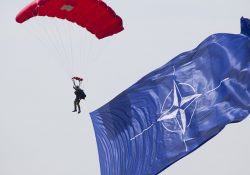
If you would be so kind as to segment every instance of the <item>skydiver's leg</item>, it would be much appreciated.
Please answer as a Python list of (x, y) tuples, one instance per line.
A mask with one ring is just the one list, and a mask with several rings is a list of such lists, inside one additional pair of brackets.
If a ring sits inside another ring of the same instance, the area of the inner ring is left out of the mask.
[(79, 99), (76, 104), (77, 104), (78, 109), (78, 113), (81, 113), (80, 103), (80, 99)]
[(77, 111), (76, 107), (77, 109), (77, 99), (75, 99), (74, 102), (74, 110), (71, 112), (76, 112)]

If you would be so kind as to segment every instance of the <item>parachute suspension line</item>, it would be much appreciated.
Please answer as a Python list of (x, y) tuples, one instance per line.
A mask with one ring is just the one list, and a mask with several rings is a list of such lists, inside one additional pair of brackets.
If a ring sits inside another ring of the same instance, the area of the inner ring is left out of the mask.
[[(69, 66), (70, 60), (71, 59), (68, 52), (67, 52), (68, 50), (66, 44), (67, 43), (63, 40), (66, 40), (65, 37), (66, 36), (65, 31), (64, 29), (66, 28), (62, 25), (62, 28), (60, 24), (60, 28), (58, 22), (62, 23), (63, 24), (64, 21), (58, 21), (58, 19), (56, 23), (55, 21), (56, 32), (55, 33), (59, 34), (57, 35), (59, 40), (60, 45), (64, 52), (64, 57), (62, 58), (64, 63), (65, 64)], [(70, 70), (69, 71), (72, 76), (72, 68), (71, 69), (69, 68)], [(60, 29), (61, 27), (61, 31)], [(72, 67), (72, 65), (70, 66)]]
[[(95, 59), (95, 57), (97, 53), (98, 52), (100, 51), (100, 47), (102, 42), (103, 42), (103, 39), (92, 38), (96, 40), (94, 41), (95, 40), (91, 40), (91, 48), (90, 46), (91, 51), (90, 52), (92, 53), (91, 58), (92, 61), (96, 60)], [(96, 8), (94, 12), (94, 13), (98, 13), (97, 9), (99, 8)], [(98, 0), (98, 5), (99, 7), (100, 3)], [(99, 24), (98, 22), (97, 24)]]
[[(49, 49), (47, 50), (51, 53), (53, 53), (52, 58), (54, 59), (58, 57), (58, 56), (61, 57), (61, 53), (53, 42), (51, 42), (49, 35), (50, 37), (50, 35), (48, 31), (43, 27), (47, 25), (42, 24), (42, 18), (40, 22), (40, 20), (36, 20), (35, 22), (32, 20), (31, 19), (28, 23), (27, 21), (27, 30), (26, 32), (28, 32), (34, 36), (44, 48)], [(70, 76), (69, 73), (66, 68), (67, 67), (61, 67), (65, 70), (62, 72), (66, 73), (67, 76)], [(55, 48), (57, 51), (55, 52), (51, 50)], [(30, 27), (28, 27), (29, 24)]]
[[(42, 43), (43, 46), (46, 46), (46, 41), (44, 41), (45, 39), (46, 38), (42, 36), (42, 32), (40, 31), (39, 30), (39, 29), (40, 28), (34, 25), (32, 20), (31, 19), (28, 23), (27, 21), (27, 25), (30, 25), (30, 29), (29, 27), (27, 27), (28, 33), (30, 33), (41, 43)], [(37, 31), (38, 31), (40, 32), (34, 32)]]
[[(42, 27), (40, 26), (43, 26), (38, 24), (39, 20), (33, 23), (33, 17), (30, 21), (30, 26), (34, 29), (32, 30), (31, 31), (38, 40), (45, 45), (51, 44), (51, 43), (48, 39), (48, 32), (46, 35), (45, 29)], [(40, 32), (35, 32), (38, 31)], [(35, 16), (34, 14), (33, 16)]]
[(82, 62), (82, 58), (83, 59), (81, 54), (82, 48), (83, 46), (85, 41), (81, 39), (83, 34), (85, 34), (84, 31), (83, 29), (82, 31), (82, 27), (80, 32), (80, 30), (78, 26), (75, 29), (74, 27), (75, 33), (79, 34), (78, 36), (80, 37), (74, 40), (74, 44), (78, 46), (80, 48), (75, 52), (76, 54), (76, 56), (74, 61), (79, 64), (74, 65), (76, 66), (75, 73), (76, 74), (79, 76), (82, 76), (82, 74), (81, 70), (84, 69)]
[(81, 28), (77, 25), (73, 23), (68, 23), (68, 21), (65, 21), (63, 28), (65, 30), (64, 33), (65, 33), (64, 38), (65, 39), (67, 44), (68, 44), (67, 50), (70, 56), (69, 60), (71, 65), (72, 75), (77, 75), (82, 76), (82, 71), (80, 70), (83, 70), (86, 64), (83, 64), (83, 61), (86, 59), (82, 56), (82, 52), (84, 52), (84, 48), (86, 48), (85, 43), (86, 43), (86, 39), (81, 39), (84, 35), (84, 37), (87, 35), (83, 28)]
[[(43, 47), (44, 48), (49, 49), (47, 50), (51, 53), (54, 53), (55, 55), (55, 52), (51, 52), (50, 49), (51, 48), (47, 46), (51, 44), (47, 44), (50, 42), (47, 42), (45, 38), (47, 38), (45, 37), (47, 36), (43, 37), (43, 33), (44, 31), (40, 29), (40, 30), (41, 31), (37, 30), (39, 28), (37, 27), (33, 27), (35, 26), (32, 22), (34, 21), (31, 21), (30, 25), (29, 23), (26, 24), (29, 24), (32, 29), (31, 30), (28, 26), (27, 29), (26, 33), (28, 30), (29, 34), (32, 34), (38, 41)], [(40, 32), (35, 32), (33, 31), (38, 31)], [(55, 57), (53, 56), (51, 57), (55, 58), (56, 56)]]
[[(74, 42), (73, 37), (73, 33), (72, 35), (73, 27), (72, 29), (73, 24), (69, 25), (69, 22), (68, 24), (67, 22), (68, 25), (66, 25), (67, 27), (67, 31), (69, 43), (70, 51), (70, 56), (71, 58), (69, 60), (70, 63), (68, 64), (71, 64), (71, 68), (73, 68), (75, 56), (73, 53), (73, 40)], [(73, 77), (73, 73), (74, 73), (72, 70), (72, 75)]]
[[(95, 54), (97, 54), (98, 46), (98, 44), (100, 44), (102, 40), (98, 40), (95, 36), (89, 33), (86, 28), (81, 28), (78, 26), (74, 29), (78, 29), (79, 35), (83, 39), (78, 40), (79, 42), (79, 46), (83, 48), (78, 51), (80, 51), (80, 55), (76, 57), (77, 59), (78, 66), (77, 70), (80, 72), (77, 72), (81, 75), (82, 74), (84, 74), (89, 71), (88, 70), (90, 66), (90, 62), (92, 62), (94, 58)], [(96, 8), (93, 12), (93, 13), (97, 13), (97, 9)]]
[(75, 41), (77, 45), (79, 48), (77, 52), (74, 52), (78, 54), (76, 56), (77, 68), (77, 74), (84, 75), (86, 72), (86, 70), (88, 67), (89, 66), (87, 61), (89, 58), (88, 56), (87, 58), (87, 53), (89, 53), (90, 42), (89, 33), (84, 30), (87, 30), (79, 27), (78, 27), (74, 29), (76, 30), (77, 29), (78, 36), (79, 36)]
[(79, 42), (81, 41), (78, 34), (79, 27), (75, 24), (72, 24), (71, 27), (70, 32), (71, 30), (71, 35), (73, 40), (71, 40), (73, 45), (72, 49), (73, 51), (74, 57), (72, 61), (73, 61), (74, 70), (73, 68), (74, 74), (78, 74), (79, 66), (79, 60), (78, 62), (79, 58), (78, 51), (81, 47), (82, 43)]
[[(106, 48), (106, 44), (102, 44), (109, 40), (109, 37), (106, 38), (102, 39), (101, 39), (97, 42), (96, 43), (97, 47), (94, 47), (94, 49), (95, 49), (93, 54), (92, 57), (93, 62), (96, 62), (101, 53), (104, 49), (104, 45)], [(98, 6), (100, 3), (100, 1), (98, 1)], [(98, 21), (99, 23), (102, 21)]]
[[(98, 49), (97, 50), (98, 44), (100, 42), (102, 41), (100, 40), (91, 36), (89, 37), (91, 37), (90, 44), (90, 49), (89, 53), (92, 53), (90, 54), (92, 55), (88, 54), (88, 58), (89, 56), (92, 61), (93, 59), (94, 54), (96, 54), (96, 53)], [(94, 13), (98, 13), (98, 8), (95, 8), (93, 12)], [(98, 0), (98, 5), (96, 6), (100, 6), (100, 2)], [(97, 41), (98, 40), (100, 41), (98, 43)]]
[(91, 59), (88, 54), (89, 54), (90, 50), (91, 42), (90, 44), (91, 40), (91, 39), (87, 32), (84, 32), (84, 35), (81, 36), (85, 38), (83, 39), (84, 43), (82, 46), (82, 49), (80, 50), (81, 52), (81, 61), (80, 61), (83, 66), (84, 64), (84, 70), (85, 72), (88, 67), (90, 65), (88, 64), (88, 60)]
[(87, 71), (88, 67), (90, 66), (89, 64), (89, 60), (91, 60), (90, 55), (91, 48), (93, 39), (93, 36), (86, 32), (84, 34), (85, 40), (84, 38), (85, 43), (86, 44), (82, 45), (83, 49), (82, 51), (85, 51), (81, 54), (83, 55), (82, 64), (87, 65), (89, 66), (86, 66), (85, 67), (85, 71)]
[(74, 75), (75, 67), (75, 57), (73, 49), (74, 48), (78, 46), (74, 45), (73, 40), (74, 42), (74, 37), (73, 33), (74, 33), (73, 29), (75, 28), (71, 27), (75, 25), (71, 23), (70, 23), (67, 21), (65, 21), (64, 26), (64, 28), (66, 32), (66, 41), (68, 45), (68, 51), (70, 56), (69, 60), (68, 60), (71, 65), (72, 76)]
[(59, 62), (63, 68), (67, 71), (69, 77), (70, 77), (72, 76), (72, 72), (70, 68), (68, 63), (70, 59), (68, 59), (68, 55), (67, 50), (65, 46), (65, 42), (63, 40), (64, 37), (61, 36), (64, 36), (62, 32), (59, 27), (62, 22), (55, 18), (56, 19), (48, 19), (50, 23), (50, 25), (48, 25), (49, 29), (48, 32), (53, 36), (49, 38), (51, 39), (50, 40), (55, 42), (52, 43), (56, 43), (58, 44), (54, 44), (54, 48), (57, 48), (58, 53), (60, 53), (59, 57), (55, 57), (57, 58), (57, 62)]
[[(93, 51), (93, 47), (95, 47), (93, 46), (94, 44), (92, 38), (90, 38), (90, 40), (89, 40), (89, 49), (87, 53), (86, 58), (92, 59), (91, 57), (93, 56), (91, 54), (93, 54), (95, 52)], [(86, 62), (89, 62), (86, 60)], [(92, 53), (90, 54), (90, 53)]]
[[(69, 77), (71, 76), (70, 71), (71, 70), (67, 69), (67, 64), (65, 64), (65, 60), (64, 62), (66, 56), (66, 52), (64, 48), (61, 40), (60, 35), (57, 31), (58, 31), (56, 27), (57, 27), (56, 22), (55, 23), (50, 19), (48, 19), (48, 23), (49, 21), (50, 25), (45, 25), (49, 27), (48, 28), (44, 27), (44, 30), (45, 28), (48, 34), (49, 32), (49, 39), (51, 43), (52, 43), (54, 48), (56, 48), (56, 50), (58, 57), (55, 57), (57, 60), (61, 65), (66, 71), (67, 72)], [(64, 61), (61, 61), (62, 60)]]
[[(60, 49), (60, 46), (58, 49), (56, 42), (57, 44), (56, 38), (54, 36), (56, 35), (49, 31), (54, 31), (52, 30), (53, 28), (54, 27), (50, 27), (54, 25), (49, 25), (50, 28), (45, 27), (48, 25), (44, 25), (44, 23), (48, 23), (52, 21), (48, 18), (42, 18), (39, 16), (35, 17), (41, 19), (36, 21), (41, 24), (39, 24), (40, 26), (40, 27), (44, 32), (46, 34), (44, 38), (47, 39), (48, 42), (46, 42), (52, 44), (53, 48), (54, 48), (59, 51), (58, 54), (59, 52), (62, 56), (63, 54)], [(39, 14), (39, 8), (37, 10), (38, 12), (38, 16)]]
[[(73, 68), (71, 63), (72, 57), (70, 53), (70, 44), (69, 44), (71, 39), (69, 38), (68, 37), (68, 31), (66, 29), (65, 24), (67, 24), (67, 21), (63, 20), (62, 21), (58, 21), (57, 26), (58, 32), (60, 35), (61, 40), (63, 45), (62, 47), (64, 48), (66, 56), (65, 54), (65, 62), (68, 66), (69, 64), (69, 68), (72, 76), (73, 73)], [(63, 24), (61, 25), (58, 24)], [(62, 23), (59, 23), (60, 22)]]
[[(40, 31), (38, 36), (43, 38), (39, 40), (44, 41), (45, 41), (45, 43), (43, 42), (46, 47), (44, 48), (49, 48), (48, 51), (49, 49), (51, 54), (52, 52), (54, 56), (52, 56), (54, 60), (58, 63), (58, 58), (63, 58), (64, 56), (63, 50), (59, 48), (62, 48), (56, 43), (60, 43), (56, 41), (58, 41), (58, 37), (54, 37), (58, 34), (55, 31), (53, 35), (53, 29), (55, 29), (54, 24), (50, 25), (43, 25), (52, 21), (50, 18), (41, 18), (39, 15), (39, 8), (36, 10), (38, 11), (38, 15), (36, 15), (34, 19), (40, 19), (35, 21), (37, 22), (32, 26), (36, 25), (36, 26)], [(63, 72), (67, 74), (68, 77), (71, 77), (71, 75), (69, 71), (65, 65), (59, 60), (60, 67), (64, 70)], [(56, 51), (52, 50), (55, 49)], [(31, 24), (33, 24), (32, 22)]]
[(85, 45), (83, 45), (83, 46), (85, 50), (85, 52), (83, 52), (83, 59), (82, 61), (84, 65), (88, 65), (89, 66), (85, 66), (85, 72), (89, 72), (88, 71), (87, 69), (91, 66), (90, 65), (89, 63), (91, 59), (90, 55), (93, 39), (95, 39), (93, 36), (86, 32), (85, 35)]
[(69, 61), (69, 64), (71, 64), (72, 72), (72, 77), (74, 74), (76, 62), (75, 64), (75, 59), (76, 61), (74, 53), (73, 48), (76, 49), (75, 47), (79, 47), (76, 45), (74, 45), (74, 41), (75, 39), (73, 33), (74, 35), (74, 29), (75, 25), (74, 23), (70, 23), (67, 21), (65, 21), (64, 25), (65, 33), (66, 31), (66, 36), (64, 36), (68, 39), (66, 40), (68, 43), (67, 42), (68, 46), (68, 50), (70, 57), (68, 61)]

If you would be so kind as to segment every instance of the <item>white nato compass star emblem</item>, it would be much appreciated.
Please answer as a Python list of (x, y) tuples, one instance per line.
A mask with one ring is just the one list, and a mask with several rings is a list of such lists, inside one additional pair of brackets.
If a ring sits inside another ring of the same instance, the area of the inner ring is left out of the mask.
[[(198, 94), (192, 86), (186, 83), (177, 83), (174, 79), (173, 82), (173, 88), (166, 97), (161, 109), (161, 114), (159, 118), (158, 117), (157, 122), (161, 122), (162, 126), (168, 131), (174, 133), (179, 133), (182, 137), (184, 144), (187, 152), (187, 148), (186, 141), (193, 138), (187, 138), (184, 136), (186, 132), (186, 130), (190, 125), (197, 106), (197, 98), (198, 98), (203, 94)], [(172, 102), (170, 106), (166, 107), (165, 106), (166, 101), (167, 101), (171, 100), (168, 98), (172, 98)], [(185, 93), (181, 91), (184, 91), (180, 89), (185, 89)]]
[[(142, 134), (148, 130), (157, 123), (159, 122), (163, 127), (166, 131), (173, 133), (178, 133), (182, 137), (183, 143), (185, 147), (186, 153), (188, 150), (188, 148), (186, 143), (188, 140), (192, 140), (194, 138), (190, 138), (186, 135), (185, 135), (187, 130), (191, 124), (193, 117), (197, 107), (197, 100), (202, 96), (207, 95), (213, 92), (221, 86), (222, 82), (223, 82), (230, 79), (229, 78), (225, 78), (227, 79), (222, 80), (218, 86), (213, 89), (206, 92), (202, 94), (197, 93), (194, 87), (189, 84), (185, 83), (179, 83), (175, 80), (173, 80), (173, 87), (170, 91), (166, 96), (164, 101), (161, 107), (160, 115), (156, 122), (155, 122), (141, 132), (130, 139), (131, 141), (142, 135)], [(173, 66), (173, 77), (175, 74), (175, 69)]]

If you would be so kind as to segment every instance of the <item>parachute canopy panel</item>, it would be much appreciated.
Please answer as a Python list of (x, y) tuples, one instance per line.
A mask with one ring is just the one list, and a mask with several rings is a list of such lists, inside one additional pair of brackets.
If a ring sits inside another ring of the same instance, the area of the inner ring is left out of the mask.
[(112, 35), (118, 33), (124, 29), (123, 27), (122, 20), (110, 7), (100, 0), (35, 0), (20, 11), (16, 17), (16, 21), (19, 23), (23, 23), (33, 17), (37, 16), (41, 16), (56, 17), (61, 19), (65, 19), (69, 21), (77, 24), (80, 26), (85, 28), (99, 39), (101, 39)]

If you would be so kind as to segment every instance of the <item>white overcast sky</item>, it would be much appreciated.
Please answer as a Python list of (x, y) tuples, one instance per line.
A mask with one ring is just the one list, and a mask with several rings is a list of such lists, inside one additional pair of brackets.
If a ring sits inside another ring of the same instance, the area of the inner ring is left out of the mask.
[[(250, 17), (250, 0), (133, 0), (105, 0), (123, 19), (125, 30), (108, 41), (108, 45), (97, 59), (92, 60), (88, 58), (83, 68), (85, 82), (84, 86), (87, 94), (87, 100), (82, 103), (84, 112), (80, 115), (72, 114), (74, 96), (71, 81), (61, 66), (60, 58), (53, 59), (55, 56), (49, 48), (40, 43), (34, 34), (40, 35), (39, 30), (33, 29), (31, 25), (20, 25), (15, 22), (15, 17), (18, 11), (26, 5), (31, 0), (1, 0), (0, 19), (0, 84), (0, 175), (99, 175), (99, 163), (97, 149), (93, 127), (88, 113), (102, 106), (146, 74), (164, 64), (179, 53), (193, 49), (204, 39), (212, 33), (240, 33), (240, 16)], [(250, 118), (240, 123), (229, 125), (217, 136), (199, 149), (162, 172), (161, 175), (178, 175), (182, 174), (203, 175), (217, 174), (226, 175), (249, 175), (250, 149)]]

